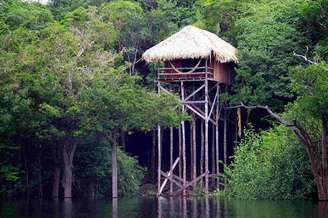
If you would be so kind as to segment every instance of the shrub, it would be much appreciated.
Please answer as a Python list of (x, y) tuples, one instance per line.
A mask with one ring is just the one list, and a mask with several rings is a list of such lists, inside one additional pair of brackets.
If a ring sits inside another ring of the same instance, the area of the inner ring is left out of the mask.
[(226, 192), (229, 196), (242, 199), (297, 199), (301, 198), (313, 191), (313, 179), (311, 176), (310, 165), (302, 145), (300, 145), (295, 137), (289, 129), (283, 126), (277, 126), (267, 131), (256, 133), (252, 130), (248, 130), (245, 137), (236, 149), (233, 163), (225, 169), (225, 175), (227, 179)]

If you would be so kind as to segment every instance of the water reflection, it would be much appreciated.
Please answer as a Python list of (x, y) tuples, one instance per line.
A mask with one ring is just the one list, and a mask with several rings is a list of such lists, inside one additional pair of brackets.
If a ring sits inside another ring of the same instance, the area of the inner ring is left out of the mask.
[(328, 202), (323, 202), (317, 203), (309, 201), (242, 201), (213, 198), (167, 198), (162, 197), (158, 198), (140, 198), (118, 199), (113, 201), (99, 200), (89, 200), (67, 199), (54, 201), (6, 202), (0, 202), (0, 218), (85, 218), (107, 218), (112, 216), (112, 218), (123, 218), (130, 217), (147, 218), (151, 217), (158, 218), (185, 218), (190, 217), (194, 218), (203, 217), (230, 218), (234, 217), (243, 218), (274, 218), (278, 217), (285, 218), (328, 218)]

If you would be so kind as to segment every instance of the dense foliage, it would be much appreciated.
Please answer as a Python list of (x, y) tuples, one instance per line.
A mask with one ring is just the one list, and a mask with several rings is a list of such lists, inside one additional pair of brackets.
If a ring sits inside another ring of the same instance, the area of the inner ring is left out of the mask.
[[(119, 133), (137, 130), (150, 131), (157, 122), (164, 126), (173, 125), (186, 118), (173, 109), (179, 104), (175, 99), (164, 95), (160, 97), (153, 93), (154, 66), (145, 64), (140, 58), (143, 51), (189, 23), (214, 32), (238, 48), (239, 63), (236, 69), (235, 85), (231, 88), (230, 104), (261, 104), (270, 106), (274, 112), (285, 112), (284, 116), (289, 122), (301, 125), (318, 147), (327, 119), (328, 8), (328, 0), (261, 0), (257, 1), (215, 0), (158, 0), (154, 1), (132, 0), (55, 0), (47, 6), (15, 0), (0, 0), (0, 191), (1, 195), (22, 195), (47, 196), (70, 192), (68, 184), (73, 184), (73, 192), (77, 195), (85, 194), (82, 190), (86, 189), (94, 194), (107, 195), (111, 186), (109, 178), (111, 166), (111, 145), (118, 143)], [(241, 198), (298, 198), (311, 191), (312, 185), (307, 158), (296, 137), (285, 128), (277, 126), (267, 132), (249, 133), (238, 149), (234, 164), (228, 170), (230, 195)], [(143, 172), (134, 158), (130, 157), (121, 149), (118, 154), (119, 168), (119, 193), (124, 194), (134, 192), (140, 183)], [(321, 150), (315, 154), (321, 156), (326, 152)], [(316, 165), (322, 165), (323, 161), (319, 161)], [(316, 171), (325, 169), (325, 165)]]
[(233, 163), (226, 170), (227, 187), (225, 191), (230, 196), (243, 199), (292, 199), (301, 198), (313, 192), (313, 183), (310, 169), (310, 165), (303, 147), (296, 139), (292, 132), (287, 128), (283, 126), (276, 126), (270, 130), (258, 133), (248, 130), (245, 137), (236, 149)]
[[(0, 173), (1, 193), (15, 195), (37, 193), (35, 196), (51, 195), (58, 197), (63, 189), (64, 196), (71, 196), (71, 191), (78, 193), (85, 184), (94, 184), (101, 180), (101, 185), (92, 191), (107, 194), (110, 184), (108, 176), (110, 172), (110, 146), (117, 142), (117, 134), (121, 131), (150, 130), (159, 123), (163, 125), (174, 125), (182, 118), (175, 110), (178, 103), (174, 98), (164, 95), (160, 96), (142, 86), (138, 76), (130, 76), (127, 71), (129, 67), (126, 63), (120, 47), (122, 36), (116, 25), (124, 25), (126, 19), (116, 23), (120, 18), (113, 18), (113, 10), (120, 10), (121, 6), (106, 4), (101, 7), (79, 7), (64, 14), (56, 21), (48, 7), (14, 0), (1, 3), (1, 47), (0, 52), (1, 74), (1, 96), (0, 100), (1, 122), (1, 168)], [(127, 156), (122, 150), (118, 153), (120, 194), (135, 193), (141, 181), (143, 172), (135, 159)], [(132, 6), (127, 2), (121, 3), (128, 7), (124, 19), (131, 11), (138, 10), (130, 16), (139, 15), (141, 8)], [(88, 168), (83, 168), (88, 163), (92, 165)], [(106, 176), (108, 181), (104, 182)]]

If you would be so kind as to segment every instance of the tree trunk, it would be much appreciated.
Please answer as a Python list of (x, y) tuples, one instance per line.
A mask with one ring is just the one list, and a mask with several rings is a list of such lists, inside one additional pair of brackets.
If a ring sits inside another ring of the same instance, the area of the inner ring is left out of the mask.
[(64, 172), (63, 170), (64, 174), (63, 184), (64, 192), (64, 198), (71, 198), (72, 196), (72, 188), (73, 178), (72, 167), (68, 164), (65, 161)]
[(318, 192), (318, 196), (319, 200), (324, 201), (328, 201), (328, 165), (327, 154), (328, 126), (328, 120), (325, 118), (323, 118), (322, 121), (322, 134), (321, 151), (322, 149), (321, 158), (321, 169), (320, 176), (317, 178), (315, 178), (316, 180)]
[(257, 108), (264, 109), (269, 113), (271, 117), (275, 119), (280, 123), (291, 129), (294, 133), (300, 142), (305, 148), (307, 154), (310, 161), (312, 174), (313, 174), (318, 194), (318, 200), (323, 201), (328, 201), (328, 164), (327, 153), (328, 147), (327, 149), (328, 141), (328, 121), (327, 117), (322, 117), (321, 122), (322, 120), (322, 129), (321, 152), (321, 156), (317, 148), (317, 144), (313, 142), (313, 141), (307, 131), (300, 125), (299, 125), (297, 121), (290, 122), (284, 119), (277, 114), (273, 112), (268, 106), (259, 106), (261, 105), (253, 106), (245, 106), (243, 103), (239, 106), (225, 107), (231, 109), (236, 108), (243, 107), (247, 109), (253, 109)]
[(117, 179), (118, 175), (117, 158), (117, 148), (119, 136), (119, 133), (120, 131), (113, 130), (111, 135), (108, 136), (109, 141), (111, 142), (112, 148), (112, 198), (117, 198), (118, 196)]
[(88, 181), (87, 188), (87, 194), (88, 198), (93, 199), (97, 198), (96, 197), (96, 180), (93, 178), (91, 178), (86, 181)]
[(53, 174), (53, 181), (52, 196), (53, 198), (57, 198), (59, 197), (59, 193), (60, 177), (60, 168), (59, 166), (55, 166)]
[(42, 154), (42, 147), (40, 144), (39, 147), (40, 151), (39, 149), (38, 160), (38, 171), (39, 187), (39, 198), (41, 198), (42, 200), (43, 196), (43, 191), (42, 184), (43, 186), (42, 179), (42, 164), (41, 160)]
[(60, 179), (60, 175), (61, 171), (59, 158), (60, 154), (58, 151), (58, 146), (56, 143), (55, 146), (53, 148), (54, 167), (53, 174), (53, 179), (52, 196), (54, 198), (58, 198), (59, 196)]
[(72, 197), (72, 193), (73, 173), (73, 160), (75, 152), (77, 145), (76, 141), (73, 139), (66, 139), (64, 142), (62, 151), (64, 167), (63, 174), (63, 182), (62, 180), (64, 191), (64, 198), (70, 198)]

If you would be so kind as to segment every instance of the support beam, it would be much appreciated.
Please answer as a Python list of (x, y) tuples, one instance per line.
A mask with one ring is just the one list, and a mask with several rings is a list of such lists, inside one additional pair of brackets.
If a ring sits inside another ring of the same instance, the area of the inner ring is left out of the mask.
[(193, 131), (192, 127), (193, 129), (192, 124), (193, 117), (192, 115), (192, 119), (189, 123), (189, 132), (190, 142), (189, 146), (190, 150), (189, 155), (190, 153), (190, 163), (189, 167), (190, 173), (190, 180), (192, 180), (193, 174), (193, 152), (194, 154), (193, 147)]
[[(179, 137), (179, 141), (178, 154), (180, 158), (180, 160), (183, 160), (182, 159), (182, 142), (181, 125), (179, 125), (178, 131), (179, 131), (178, 135)], [(179, 172), (178, 174), (181, 178), (182, 176), (182, 161), (181, 161), (179, 163)]]
[(192, 179), (193, 181), (196, 177), (197, 173), (197, 155), (196, 138), (196, 122), (195, 117), (193, 117), (192, 122), (192, 151), (193, 149), (192, 157), (193, 161), (192, 170), (193, 174), (192, 172)]
[(195, 184), (199, 181), (204, 177), (210, 173), (206, 172), (205, 172), (199, 176), (195, 179), (187, 183), (181, 188), (180, 188), (176, 191), (172, 193), (172, 195), (176, 195), (183, 191), (187, 190), (185, 189), (193, 185), (194, 184)]
[(208, 116), (210, 118), (214, 109), (216, 104), (217, 98), (218, 93), (216, 92), (213, 102), (213, 103)]
[(194, 94), (197, 94), (201, 89), (205, 87), (205, 85), (200, 86), (198, 89), (197, 89), (191, 94), (184, 99), (186, 101), (187, 101), (194, 96), (196, 95)]
[[(181, 177), (176, 176), (173, 174), (170, 175), (170, 176), (166, 173), (162, 171), (161, 170), (161, 175), (168, 179), (169, 181), (173, 183), (180, 188), (182, 188), (183, 187), (182, 182), (183, 181), (181, 181), (178, 179), (176, 179)], [(171, 192), (170, 194), (172, 194)]]
[[(217, 91), (216, 89), (217, 94), (217, 98), (218, 98), (216, 102), (216, 107), (215, 116), (217, 125), (215, 127), (215, 146), (216, 168), (216, 174), (218, 174), (220, 173), (219, 166), (219, 105), (220, 101), (219, 96), (219, 85), (217, 85)], [(216, 186), (218, 187), (220, 182), (218, 178)]]
[[(173, 147), (174, 137), (173, 133), (174, 135), (173, 127), (170, 127), (170, 166), (174, 165), (173, 164)], [(173, 191), (173, 184), (170, 180), (170, 193), (174, 192)]]
[(224, 145), (224, 167), (226, 166), (227, 162), (227, 112), (228, 111), (224, 110), (224, 132), (223, 130), (224, 137), (223, 141)]
[[(186, 144), (185, 127), (185, 121), (183, 121), (181, 122), (182, 136), (182, 153), (183, 177), (183, 181), (184, 179), (183, 185), (187, 184), (186, 183)], [(185, 96), (184, 88), (184, 84), (182, 80), (181, 82), (181, 100), (184, 101), (184, 94)], [(182, 111), (185, 112), (185, 107), (183, 103), (182, 106)], [(186, 193), (184, 188), (183, 193), (184, 197)]]
[[(157, 195), (159, 195), (161, 186), (161, 173), (160, 175), (161, 169), (161, 145), (162, 147), (161, 142), (161, 127), (159, 124), (157, 127), (157, 134), (158, 138), (157, 142), (158, 146), (158, 161), (157, 165), (158, 163), (157, 176), (157, 188), (158, 190)], [(160, 94), (160, 83), (158, 80), (158, 94)]]
[[(209, 162), (208, 161), (208, 133), (209, 129), (208, 120), (208, 82), (207, 77), (206, 75), (205, 86), (205, 122), (205, 173), (206, 171), (205, 178), (205, 194), (208, 194), (208, 170), (209, 172), (208, 166)], [(206, 68), (206, 73), (207, 71), (207, 59), (205, 64)]]
[[(158, 194), (159, 196), (162, 192), (164, 188), (168, 181), (168, 178), (171, 177), (172, 174), (175, 168), (178, 163), (180, 158), (178, 157), (175, 161), (173, 165), (171, 165), (171, 167), (168, 173), (167, 174), (167, 178), (165, 178), (165, 179), (161, 185), (160, 189), (159, 190)], [(160, 171), (160, 176), (162, 172), (163, 171)]]
[[(212, 133), (211, 138), (212, 138), (211, 143), (211, 153), (210, 151), (211, 157), (211, 172), (213, 175), (216, 171), (215, 154), (215, 127), (213, 124), (211, 129)], [(213, 186), (215, 186), (215, 182), (213, 179), (211, 182), (212, 187)]]
[[(204, 166), (204, 122), (201, 118), (200, 123), (201, 121), (201, 144), (200, 159), (200, 173), (199, 173), (200, 175), (203, 174), (204, 170), (203, 168)], [(201, 187), (203, 187), (203, 181), (202, 179), (200, 183)]]

